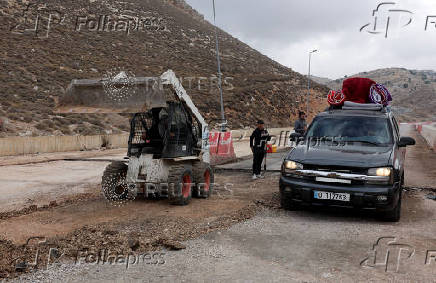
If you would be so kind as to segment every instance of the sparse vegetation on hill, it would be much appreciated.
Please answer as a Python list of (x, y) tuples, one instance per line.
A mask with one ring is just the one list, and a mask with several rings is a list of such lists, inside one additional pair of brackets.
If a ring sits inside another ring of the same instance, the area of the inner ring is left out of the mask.
[[(57, 0), (41, 1), (0, 0), (0, 37), (0, 62), (2, 70), (0, 74), (0, 118), (4, 125), (0, 135), (54, 135), (116, 133), (128, 130), (128, 116), (115, 115), (60, 115), (53, 112), (57, 98), (62, 95), (72, 79), (99, 78), (115, 68), (128, 70), (138, 76), (158, 76), (168, 69), (173, 69), (179, 77), (197, 78), (191, 82), (184, 79), (183, 84), (207, 120), (212, 121), (219, 117), (219, 101), (218, 90), (214, 85), (198, 87), (199, 77), (212, 78), (216, 73), (216, 58), (213, 26), (182, 0), (134, 0), (122, 1), (88, 0), (66, 1)], [(223, 77), (230, 78), (224, 92), (224, 99), (227, 117), (232, 127), (250, 126), (258, 117), (270, 122), (269, 126), (289, 126), (289, 117), (295, 117), (299, 109), (304, 108), (307, 78), (270, 59), (223, 31), (219, 31), (222, 57)], [(145, 19), (142, 30), (119, 31), (105, 30), (92, 30), (92, 19), (96, 20), (108, 15), (113, 21), (121, 19), (121, 15)], [(324, 98), (328, 90), (325, 86), (314, 84), (312, 100), (314, 112), (325, 107)], [(37, 36), (29, 30), (38, 13), (42, 20)], [(44, 21), (50, 13), (54, 13), (50, 30)]]

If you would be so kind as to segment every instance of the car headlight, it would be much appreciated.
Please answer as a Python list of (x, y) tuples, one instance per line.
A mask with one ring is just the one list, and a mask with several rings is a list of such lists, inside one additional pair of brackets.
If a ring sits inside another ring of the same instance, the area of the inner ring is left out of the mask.
[(388, 167), (384, 167), (380, 168), (372, 168), (368, 170), (368, 175), (371, 176), (386, 177), (390, 177), (392, 173), (392, 168)]
[(297, 162), (288, 160), (283, 163), (283, 168), (285, 172), (295, 171), (296, 170), (303, 169), (303, 165)]

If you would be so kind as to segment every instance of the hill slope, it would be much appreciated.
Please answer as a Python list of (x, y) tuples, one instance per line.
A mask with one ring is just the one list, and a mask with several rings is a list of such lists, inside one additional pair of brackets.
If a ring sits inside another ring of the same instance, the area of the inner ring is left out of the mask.
[[(54, 0), (33, 2), (29, 7), (24, 0), (0, 0), (0, 35), (2, 39), (0, 45), (0, 62), (3, 71), (0, 75), (0, 104), (0, 119), (6, 122), (0, 129), (0, 135), (29, 135), (115, 133), (128, 129), (127, 117), (118, 115), (57, 115), (53, 113), (56, 99), (63, 94), (71, 79), (100, 78), (113, 69), (129, 71), (137, 76), (157, 76), (168, 69), (173, 69), (179, 77), (184, 77), (183, 84), (207, 120), (212, 121), (219, 116), (219, 97), (215, 82), (216, 58), (213, 26), (182, 0), (134, 0), (122, 1), (86, 0), (68, 1)], [(305, 77), (275, 62), (223, 31), (219, 31), (222, 57), (222, 71), (226, 81), (224, 85), (224, 99), (227, 118), (233, 127), (251, 126), (255, 120), (261, 118), (269, 122), (269, 126), (280, 126), (289, 125), (289, 117), (295, 117), (299, 107), (304, 108), (307, 81)], [(322, 99), (329, 89), (314, 82), (312, 101), (314, 111), (321, 109), (326, 105)], [(122, 28), (122, 15), (130, 19), (138, 19), (138, 30), (132, 22)], [(41, 19), (37, 35), (28, 30), (35, 26), (37, 14)], [(126, 26), (132, 27), (127, 33)], [(47, 29), (49, 20), (52, 24)]]
[[(370, 78), (388, 87), (393, 97), (393, 101), (392, 105), (394, 110), (402, 121), (411, 121), (436, 120), (436, 72), (423, 70), (409, 70), (401, 68), (388, 68), (384, 69), (380, 69), (368, 72), (362, 72), (351, 77), (363, 77)], [(332, 89), (341, 89), (344, 78), (326, 82), (327, 86)]]

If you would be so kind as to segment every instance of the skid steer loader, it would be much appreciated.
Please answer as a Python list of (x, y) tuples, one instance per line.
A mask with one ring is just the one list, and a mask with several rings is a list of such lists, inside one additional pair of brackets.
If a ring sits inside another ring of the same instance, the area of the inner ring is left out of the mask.
[(102, 190), (105, 197), (112, 203), (119, 204), (135, 199), (138, 194), (144, 194), (145, 196), (168, 197), (171, 203), (178, 205), (187, 205), (193, 197), (208, 198), (211, 194), (214, 178), (213, 170), (210, 164), (209, 139), (209, 127), (176, 76), (173, 71), (169, 70), (157, 78), (128, 78), (125, 73), (121, 73), (114, 77), (94, 80), (73, 80), (66, 91), (66, 95), (59, 100), (58, 107), (58, 113), (132, 113), (127, 156), (124, 160), (115, 161), (108, 165), (103, 174), (102, 181)]

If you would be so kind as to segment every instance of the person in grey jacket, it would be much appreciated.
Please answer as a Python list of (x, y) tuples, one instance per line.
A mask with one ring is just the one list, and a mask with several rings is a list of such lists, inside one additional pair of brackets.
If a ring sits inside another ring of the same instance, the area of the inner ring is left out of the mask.
[(304, 112), (300, 111), (299, 114), (299, 119), (295, 122), (294, 127), (295, 132), (301, 135), (304, 135), (307, 129), (306, 115)]

